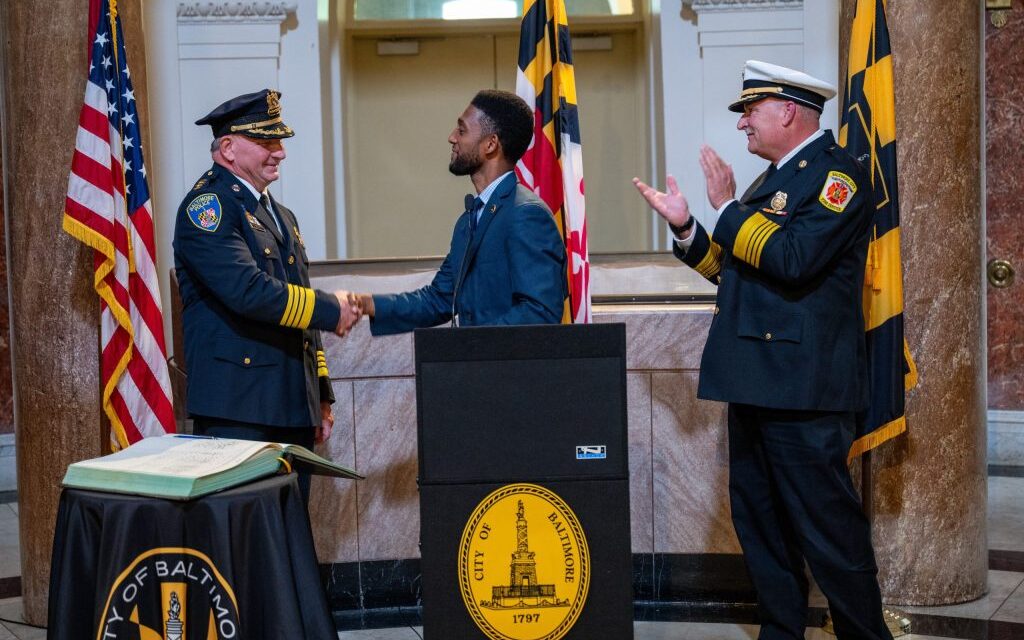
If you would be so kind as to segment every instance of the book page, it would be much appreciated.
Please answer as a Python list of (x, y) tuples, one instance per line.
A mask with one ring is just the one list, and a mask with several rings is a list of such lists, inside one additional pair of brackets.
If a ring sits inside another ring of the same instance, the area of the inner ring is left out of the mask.
[(146, 438), (119, 452), (99, 458), (79, 462), (72, 465), (94, 469), (195, 478), (217, 473), (234, 467), (268, 446), (276, 448), (280, 446), (273, 443), (228, 439), (200, 438), (169, 435), (157, 438)]

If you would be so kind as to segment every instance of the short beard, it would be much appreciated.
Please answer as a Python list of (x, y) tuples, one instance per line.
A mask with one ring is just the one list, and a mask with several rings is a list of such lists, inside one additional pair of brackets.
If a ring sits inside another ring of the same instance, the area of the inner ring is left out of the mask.
[(470, 157), (459, 155), (450, 161), (448, 169), (453, 175), (460, 176), (472, 175), (482, 166), (482, 162), (478, 155)]

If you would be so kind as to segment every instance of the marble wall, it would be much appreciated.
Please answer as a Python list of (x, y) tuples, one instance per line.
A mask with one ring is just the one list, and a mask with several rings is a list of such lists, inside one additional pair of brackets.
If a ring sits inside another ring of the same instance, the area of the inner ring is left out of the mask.
[[(706, 554), (710, 553), (738, 554), (740, 550), (731, 525), (728, 503), (724, 405), (696, 400), (697, 369), (711, 315), (709, 305), (649, 307), (644, 313), (596, 307), (596, 322), (625, 322), (627, 330), (627, 375), (632, 553)], [(318, 556), (322, 564), (419, 558), (419, 521), (414, 364), (411, 335), (371, 338), (365, 321), (344, 339), (325, 336), (325, 348), (334, 380), (336, 425), (331, 440), (321, 447), (323, 454), (358, 469), (367, 479), (359, 482), (315, 477), (311, 510)], [(328, 289), (335, 284), (313, 283)]]
[(1020, 223), (1021, 212), (1024, 208), (1024, 193), (1019, 186), (1022, 179), (1020, 133), (1024, 120), (1020, 105), (1024, 97), (1024, 58), (1020, 45), (1024, 35), (1024, 0), (1014, 0), (1011, 11), (1000, 12), (1005, 18), (1005, 26), (995, 27), (990, 19), (985, 21), (986, 175), (987, 261), (997, 259), (1010, 261), (1017, 273), (1013, 284), (1006, 288), (987, 287), (988, 333), (988, 405), (990, 409), (1024, 411), (1024, 280), (1024, 227)]

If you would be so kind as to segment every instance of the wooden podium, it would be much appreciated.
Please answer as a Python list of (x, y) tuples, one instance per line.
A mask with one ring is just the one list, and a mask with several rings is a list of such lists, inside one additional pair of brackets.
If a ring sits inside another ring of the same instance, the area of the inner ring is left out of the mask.
[(633, 637), (624, 324), (422, 329), (415, 332), (424, 636), (428, 640), (489, 638), (493, 640), (628, 640)]

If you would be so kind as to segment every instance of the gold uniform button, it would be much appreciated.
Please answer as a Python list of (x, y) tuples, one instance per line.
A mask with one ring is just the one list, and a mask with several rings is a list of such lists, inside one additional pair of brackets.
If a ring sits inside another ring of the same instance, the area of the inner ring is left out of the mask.
[(768, 333), (765, 333), (765, 338), (766, 340), (770, 340), (772, 339), (772, 335), (770, 332), (766, 332)]
[(269, 248), (264, 248), (264, 253), (266, 256), (270, 256), (271, 254), (271, 249)]
[(798, 168), (802, 169), (806, 167), (808, 163), (807, 162), (806, 160), (801, 160), (798, 165)]
[(295, 259), (294, 255), (290, 255), (288, 261), (288, 262), (290, 265), (295, 263)]
[(251, 358), (247, 357), (246, 356), (243, 360), (243, 363), (246, 365), (250, 365), (251, 363)]

